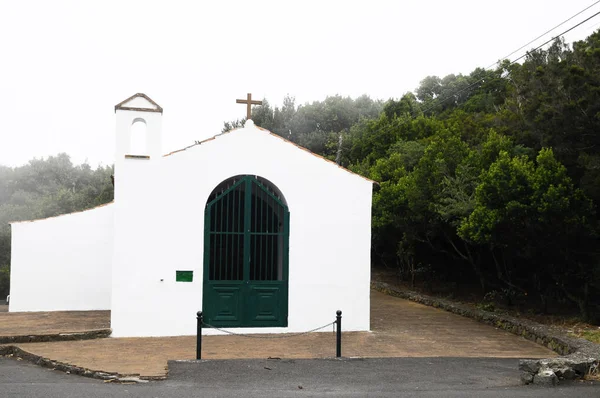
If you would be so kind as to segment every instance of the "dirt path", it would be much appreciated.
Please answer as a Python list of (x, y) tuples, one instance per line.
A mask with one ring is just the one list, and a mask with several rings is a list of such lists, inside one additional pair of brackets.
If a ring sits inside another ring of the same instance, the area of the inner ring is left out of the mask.
[[(371, 296), (371, 332), (349, 332), (343, 334), (343, 355), (347, 357), (485, 357), (508, 358), (535, 358), (556, 356), (554, 352), (525, 339), (463, 317), (440, 310), (372, 291)], [(167, 359), (195, 359), (195, 336), (177, 337), (147, 338), (118, 338), (65, 342), (18, 344), (22, 349), (44, 357), (90, 369), (154, 377), (160, 377), (166, 374)], [(332, 330), (288, 339), (261, 339), (232, 336), (204, 336), (203, 341), (203, 359), (248, 358), (319, 358), (335, 356), (335, 336)], [(35, 325), (46, 331), (61, 331), (77, 329), (106, 327), (109, 320), (109, 312), (94, 311), (90, 312), (68, 313), (4, 314), (0, 314), (0, 335), (25, 329), (31, 333)]]
[(110, 311), (69, 311), (47, 312), (28, 312), (12, 313), (0, 311), (0, 336), (16, 336), (36, 334), (36, 335), (47, 334), (54, 334), (68, 332), (78, 332), (83, 331), (110, 328)]

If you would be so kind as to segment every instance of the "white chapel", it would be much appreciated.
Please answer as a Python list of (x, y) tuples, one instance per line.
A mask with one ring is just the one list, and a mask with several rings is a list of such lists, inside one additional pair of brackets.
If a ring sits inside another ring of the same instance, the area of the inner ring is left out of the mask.
[[(244, 128), (233, 130), (165, 155), (161, 146), (163, 109), (146, 95), (137, 94), (116, 105), (114, 202), (92, 209), (45, 219), (12, 223), (11, 298), (9, 311), (111, 310), (112, 337), (193, 335), (196, 331), (196, 312), (202, 310), (208, 324), (245, 333), (280, 333), (304, 331), (334, 321), (336, 309), (343, 310), (344, 331), (365, 331), (370, 329), (370, 272), (371, 206), (373, 182), (247, 121)], [(132, 131), (141, 125), (146, 147), (132, 149)], [(205, 333), (222, 333), (214, 329), (205, 329)]]

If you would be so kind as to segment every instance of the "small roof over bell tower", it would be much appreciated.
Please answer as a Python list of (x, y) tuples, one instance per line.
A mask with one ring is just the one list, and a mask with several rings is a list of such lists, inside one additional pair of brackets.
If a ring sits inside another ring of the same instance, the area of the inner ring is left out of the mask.
[(115, 105), (115, 112), (118, 110), (143, 111), (144, 112), (157, 112), (162, 114), (163, 108), (150, 98), (146, 95), (142, 93), (138, 93)]

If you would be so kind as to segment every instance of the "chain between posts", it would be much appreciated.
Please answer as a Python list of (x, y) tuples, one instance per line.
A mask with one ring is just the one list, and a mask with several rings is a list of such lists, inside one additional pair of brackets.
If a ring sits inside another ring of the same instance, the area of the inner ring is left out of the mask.
[(337, 321), (333, 321), (324, 325), (304, 332), (294, 333), (289, 333), (274, 335), (263, 336), (252, 334), (245, 334), (232, 332), (209, 324), (204, 322), (202, 324), (207, 327), (220, 331), (227, 334), (232, 335), (243, 337), (261, 339), (276, 339), (297, 337), (320, 330), (332, 325), (335, 325)]
[(341, 342), (342, 336), (341, 332), (342, 320), (342, 311), (338, 310), (336, 313), (336, 320), (319, 327), (304, 332), (296, 333), (289, 333), (283, 334), (262, 336), (253, 334), (245, 334), (232, 332), (228, 330), (217, 327), (204, 322), (202, 310), (197, 312), (197, 330), (196, 359), (201, 361), (202, 355), (202, 327), (206, 326), (230, 335), (233, 335), (243, 337), (261, 339), (276, 339), (297, 337), (300, 336), (323, 329), (329, 326), (334, 326), (333, 330), (336, 335), (336, 357), (341, 358)]

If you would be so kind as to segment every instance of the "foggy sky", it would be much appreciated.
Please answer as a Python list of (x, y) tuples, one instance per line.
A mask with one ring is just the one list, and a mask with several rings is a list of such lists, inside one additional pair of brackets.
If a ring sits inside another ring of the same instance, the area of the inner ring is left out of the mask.
[[(323, 99), (328, 95), (358, 96), (366, 93), (375, 99), (398, 98), (417, 87), (426, 75), (469, 74), (475, 67), (486, 67), (594, 2), (589, 0), (466, 1), (330, 1), (224, 1), (214, 2), (186, 1), (0, 1), (0, 164), (17, 166), (33, 158), (68, 152), (75, 163), (112, 164), (114, 156), (114, 105), (139, 91), (147, 94), (164, 108), (163, 127), (163, 153), (219, 133), (224, 121), (244, 117), (245, 107), (234, 102), (251, 91), (256, 99), (266, 98), (274, 105), (280, 105), (286, 93), (296, 97), (296, 104)], [(567, 41), (583, 39), (600, 26), (600, 15), (566, 36)], [(531, 46), (535, 46), (600, 10), (599, 4)]]

